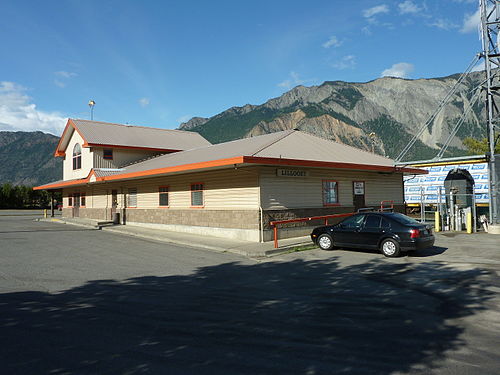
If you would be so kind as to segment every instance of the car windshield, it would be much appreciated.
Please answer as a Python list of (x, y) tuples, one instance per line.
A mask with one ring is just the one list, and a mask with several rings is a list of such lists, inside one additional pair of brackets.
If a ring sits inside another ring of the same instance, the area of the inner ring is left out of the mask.
[(391, 218), (402, 224), (409, 225), (421, 224), (421, 223), (405, 215), (398, 213), (394, 213), (390, 215)]

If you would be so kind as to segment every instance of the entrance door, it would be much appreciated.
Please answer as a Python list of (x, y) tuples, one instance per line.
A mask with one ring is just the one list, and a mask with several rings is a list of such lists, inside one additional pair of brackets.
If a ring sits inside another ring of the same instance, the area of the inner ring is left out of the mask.
[(113, 220), (115, 220), (114, 219), (118, 205), (118, 191), (116, 190), (112, 190), (112, 195), (111, 200), (112, 198), (111, 207), (111, 215), (110, 219)]
[(355, 211), (355, 213), (358, 209), (366, 207), (365, 206), (365, 182), (363, 181), (353, 181), (353, 204)]
[(73, 204), (73, 217), (79, 217), (80, 199), (80, 193), (74, 193), (73, 196), (74, 203)]

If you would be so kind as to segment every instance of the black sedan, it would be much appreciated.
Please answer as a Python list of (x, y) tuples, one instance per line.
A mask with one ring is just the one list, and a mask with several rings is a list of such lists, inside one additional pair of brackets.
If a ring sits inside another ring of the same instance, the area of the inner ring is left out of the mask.
[(330, 250), (337, 246), (368, 249), (378, 249), (387, 257), (397, 257), (403, 252), (427, 248), (433, 246), (435, 239), (430, 226), (418, 222), (409, 217), (399, 213), (387, 212), (369, 212), (365, 213), (361, 213), (348, 217), (336, 225), (326, 226), (315, 228), (311, 234), (311, 240), (323, 250)]

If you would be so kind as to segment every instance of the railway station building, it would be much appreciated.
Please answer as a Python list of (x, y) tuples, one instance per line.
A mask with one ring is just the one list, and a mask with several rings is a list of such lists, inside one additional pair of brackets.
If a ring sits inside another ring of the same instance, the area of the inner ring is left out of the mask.
[[(404, 211), (403, 174), (424, 174), (428, 171), (412, 167), (398, 167), (391, 159), (296, 130), (289, 130), (217, 144), (212, 144), (195, 132), (161, 129), (82, 120), (69, 119), (54, 155), (63, 158), (63, 179), (36, 187), (37, 190), (62, 191), (63, 199), (62, 217), (78, 217), (100, 221), (115, 220), (122, 224), (254, 241), (267, 241), (272, 239), (271, 221), (353, 212), (362, 207), (379, 207), (381, 201), (393, 201), (395, 210)], [(311, 228), (299, 225), (279, 231), (282, 238), (308, 234)]]

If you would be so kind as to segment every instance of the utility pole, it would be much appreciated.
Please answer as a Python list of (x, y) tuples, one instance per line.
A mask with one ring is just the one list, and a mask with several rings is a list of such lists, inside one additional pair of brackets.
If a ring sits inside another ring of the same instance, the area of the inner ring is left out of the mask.
[(489, 177), (489, 217), (491, 225), (499, 223), (498, 206), (498, 184), (496, 172), (495, 147), (496, 140), (495, 133), (495, 129), (500, 122), (500, 113), (498, 103), (500, 104), (500, 99), (495, 98), (500, 95), (500, 82), (498, 78), (498, 73), (500, 66), (500, 52), (498, 44), (500, 21), (500, 0), (479, 0), (481, 20), (482, 56), (484, 58), (486, 79), (483, 88), (486, 94), (486, 100), (485, 104), (486, 108), (488, 141), (489, 153), (488, 157)]

